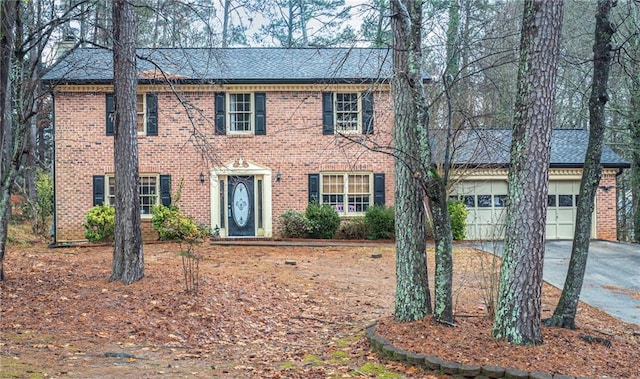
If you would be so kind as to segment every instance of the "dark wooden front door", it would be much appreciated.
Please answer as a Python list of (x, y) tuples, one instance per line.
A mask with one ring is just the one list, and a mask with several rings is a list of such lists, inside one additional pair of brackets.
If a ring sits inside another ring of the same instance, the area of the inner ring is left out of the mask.
[(255, 236), (254, 176), (231, 176), (228, 180), (228, 197), (229, 201), (228, 208), (228, 218), (229, 236)]

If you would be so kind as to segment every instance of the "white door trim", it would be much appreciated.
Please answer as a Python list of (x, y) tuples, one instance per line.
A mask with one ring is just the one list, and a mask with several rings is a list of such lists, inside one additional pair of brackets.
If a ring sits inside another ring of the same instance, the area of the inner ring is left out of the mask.
[[(250, 161), (246, 161), (241, 158), (238, 158), (210, 171), (211, 223), (212, 229), (219, 228), (220, 233), (220, 237), (228, 237), (226, 227), (220, 227), (220, 217), (221, 213), (220, 200), (220, 180), (224, 180), (225, 184), (227, 176), (255, 176), (257, 180), (262, 178), (263, 186), (262, 202), (263, 206), (262, 219), (262, 228), (258, 230), (256, 222), (256, 235), (262, 237), (272, 237), (273, 232), (272, 217), (272, 172), (269, 168), (262, 166)], [(226, 203), (223, 208), (226, 210)], [(227, 187), (223, 190), (227, 191)]]

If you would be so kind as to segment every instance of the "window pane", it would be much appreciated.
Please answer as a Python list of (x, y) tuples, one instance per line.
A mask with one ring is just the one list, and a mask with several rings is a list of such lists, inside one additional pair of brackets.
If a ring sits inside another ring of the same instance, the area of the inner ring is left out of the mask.
[(494, 195), (494, 207), (505, 207), (507, 202), (507, 195)]
[(369, 206), (370, 201), (370, 197), (368, 195), (356, 196), (351, 196), (350, 194), (349, 198), (347, 212), (366, 212)]
[(490, 195), (478, 195), (477, 197), (478, 205), (476, 206), (485, 208), (487, 207), (491, 207), (492, 203), (492, 196)]
[(107, 201), (108, 205), (113, 206), (111, 207), (115, 206), (115, 177), (111, 176), (110, 176), (108, 177), (107, 178), (108, 186), (107, 191), (108, 189), (107, 197)]
[(219, 205), (220, 209), (220, 213), (219, 218), (220, 228), (223, 229), (225, 228), (226, 213), (225, 204), (225, 183), (224, 179), (219, 181), (220, 189), (220, 203)]
[(473, 195), (467, 195), (465, 196), (464, 197), (464, 201), (465, 205), (467, 208), (471, 208), (475, 207), (475, 196)]
[(323, 183), (322, 188), (322, 193), (344, 193), (344, 175), (323, 175), (322, 179)]
[(369, 182), (370, 175), (348, 175), (348, 190), (349, 194), (360, 194), (364, 193), (367, 194), (370, 192), (369, 188), (370, 180)]
[(263, 189), (262, 191), (263, 182), (260, 178), (257, 181), (257, 211), (258, 223), (257, 227), (259, 228), (263, 228), (263, 207), (262, 196)]
[(139, 93), (136, 97), (137, 120), (137, 129), (138, 133), (144, 133), (144, 128), (145, 124), (144, 120), (145, 118), (144, 95)]
[(229, 94), (229, 101), (230, 131), (251, 131), (251, 94)]
[(557, 206), (556, 205), (556, 195), (548, 195), (548, 206), (553, 207)]
[(335, 117), (336, 121), (335, 127), (337, 132), (358, 132), (358, 119), (359, 115), (358, 102), (358, 93), (336, 93), (336, 103), (335, 105), (336, 113)]
[(157, 176), (141, 176), (140, 179), (139, 191), (140, 201), (140, 210), (141, 214), (151, 214), (151, 208), (156, 204), (157, 200)]
[(558, 195), (558, 202), (560, 207), (572, 207), (573, 205), (573, 195)]

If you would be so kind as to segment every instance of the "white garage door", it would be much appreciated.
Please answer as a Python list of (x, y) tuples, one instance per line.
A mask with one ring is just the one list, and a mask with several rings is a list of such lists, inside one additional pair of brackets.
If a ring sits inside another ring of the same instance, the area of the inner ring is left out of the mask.
[(576, 214), (577, 201), (580, 185), (580, 181), (551, 181), (549, 185), (548, 205), (546, 231), (546, 238), (551, 240), (556, 239), (573, 239)]
[[(457, 184), (451, 197), (464, 200), (468, 213), (466, 231), (466, 239), (473, 240), (492, 240), (504, 238), (507, 194), (508, 190), (507, 182), (503, 180), (474, 181), (470, 180)], [(549, 185), (548, 206), (546, 233), (546, 238), (551, 240), (556, 239), (573, 239), (577, 199), (580, 185), (580, 181), (551, 181)]]
[(504, 236), (504, 225), (506, 213), (507, 185), (507, 181), (465, 181), (457, 185), (452, 197), (459, 198), (464, 201), (468, 211), (466, 231), (466, 239), (475, 240), (487, 240), (502, 239)]

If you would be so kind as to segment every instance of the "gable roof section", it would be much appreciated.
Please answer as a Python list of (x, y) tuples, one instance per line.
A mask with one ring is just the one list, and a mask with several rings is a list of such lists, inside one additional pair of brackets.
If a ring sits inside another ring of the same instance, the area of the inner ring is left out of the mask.
[[(358, 48), (298, 48), (294, 49), (276, 48), (218, 48), (204, 49), (158, 48), (158, 49), (137, 49), (137, 69), (142, 82), (164, 81), (165, 77), (175, 82), (188, 83), (209, 83), (213, 84), (226, 83), (248, 84), (263, 83), (369, 83), (389, 80), (392, 76), (392, 51), (388, 49)], [(80, 48), (71, 52), (44, 77), (45, 81), (58, 84), (93, 84), (110, 83), (113, 78), (113, 59), (111, 50), (93, 48)], [(425, 80), (430, 80), (429, 75), (425, 73)]]
[[(512, 129), (465, 129), (456, 132), (452, 154), (456, 166), (487, 167), (508, 167), (510, 159), (510, 150), (512, 135)], [(550, 164), (550, 168), (579, 168), (583, 166), (587, 148), (589, 135), (588, 131), (583, 129), (555, 129), (552, 131)], [(606, 168), (629, 168), (630, 164), (613, 151), (610, 147), (604, 145), (601, 161), (601, 165)], [(432, 135), (440, 133), (432, 131)]]

